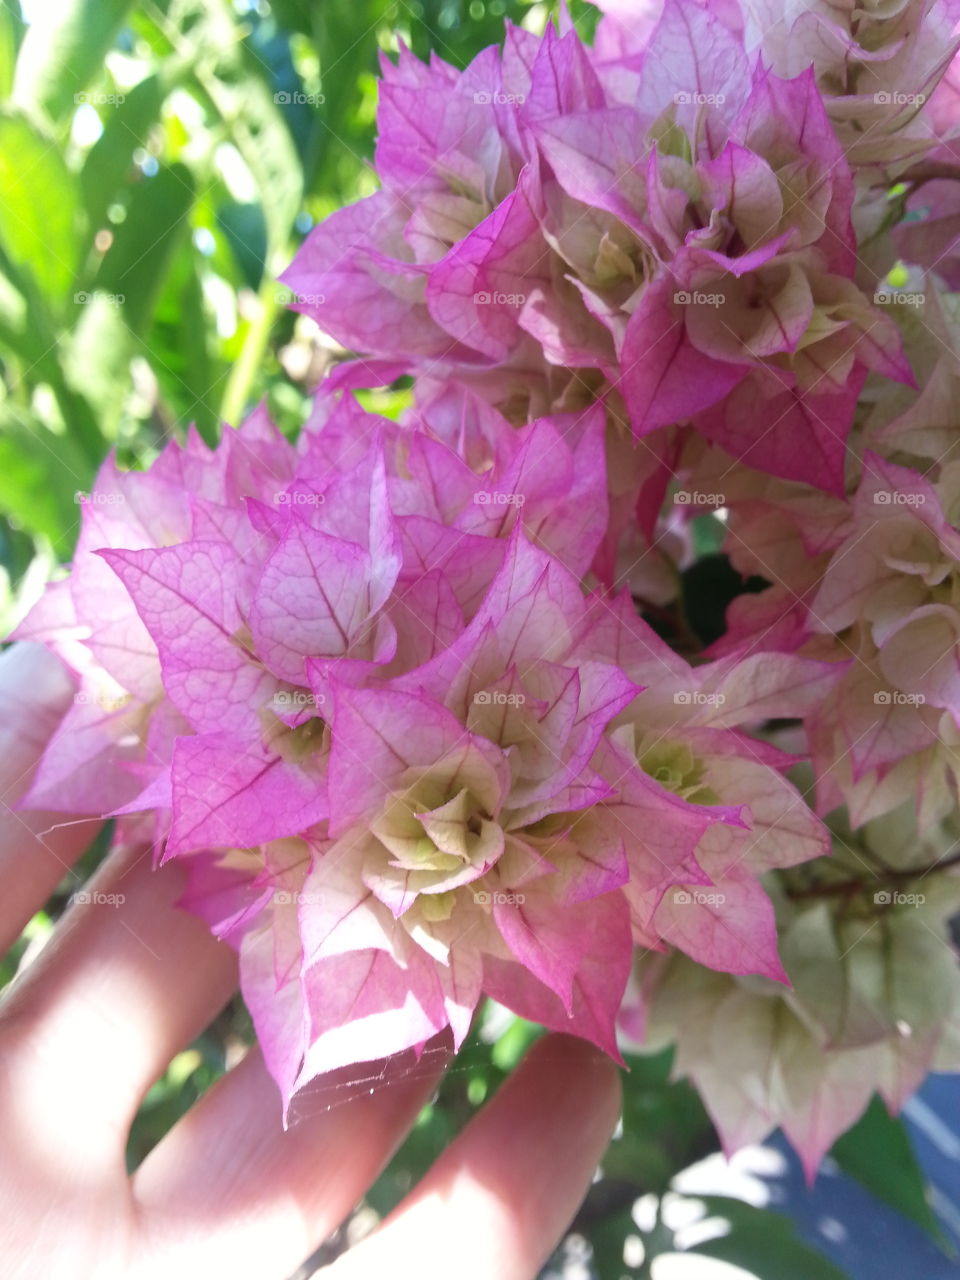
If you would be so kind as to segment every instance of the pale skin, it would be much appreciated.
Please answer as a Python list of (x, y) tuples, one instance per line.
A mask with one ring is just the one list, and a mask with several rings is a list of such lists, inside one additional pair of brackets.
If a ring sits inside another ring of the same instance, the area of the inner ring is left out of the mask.
[[(308, 1089), (284, 1132), (279, 1094), (256, 1049), (222, 1079), (157, 1146), (129, 1179), (123, 1157), (129, 1126), (145, 1094), (171, 1061), (213, 1018), (236, 989), (236, 957), (199, 922), (173, 905), (183, 885), (176, 865), (153, 871), (142, 851), (113, 854), (86, 890), (104, 899), (70, 906), (49, 945), (7, 991), (0, 1007), (0, 1259), (5, 1280), (68, 1276), (73, 1280), (202, 1280), (285, 1280), (347, 1216), (382, 1169), (433, 1092), (450, 1056), (438, 1042), (423, 1055), (347, 1070)], [(620, 1105), (618, 1071), (600, 1052), (568, 1036), (544, 1038), (388, 1219), (369, 1237), (318, 1274), (328, 1280), (371, 1280), (386, 1276), (439, 1280), (532, 1280), (572, 1219), (615, 1127)], [(0, 810), (0, 953), (10, 945), (90, 839), (90, 827), (70, 826), (48, 831), (52, 819)], [(367, 1085), (373, 1073), (383, 1078), (371, 1094)]]

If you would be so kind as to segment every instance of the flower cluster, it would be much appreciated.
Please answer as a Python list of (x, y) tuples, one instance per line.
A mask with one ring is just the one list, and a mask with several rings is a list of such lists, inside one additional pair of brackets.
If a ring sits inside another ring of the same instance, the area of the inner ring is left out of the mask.
[[(960, 881), (930, 871), (957, 848), (957, 817), (919, 833), (909, 804), (853, 833), (838, 824), (832, 859), (793, 871), (784, 876), (777, 904), (783, 958), (791, 986), (778, 986), (763, 978), (732, 978), (695, 966), (682, 956), (656, 957), (640, 962), (633, 990), (655, 984), (658, 993), (645, 1029), (647, 1043), (676, 1043), (676, 1070), (694, 1080), (729, 1152), (761, 1139), (780, 1126), (799, 1152), (810, 1180), (836, 1137), (858, 1119), (876, 1091), (894, 1111), (914, 1092), (930, 1069), (960, 1069), (960, 974), (949, 943), (949, 921), (960, 907)], [(625, 1002), (625, 1019), (638, 1012), (636, 995)], [(864, 859), (873, 869), (865, 878)]]
[(835, 676), (829, 665), (786, 655), (776, 663), (687, 665), (637, 616), (630, 597), (582, 586), (607, 524), (601, 411), (535, 421), (518, 430), (467, 392), (459, 399), (459, 450), (444, 442), (445, 414), (402, 427), (361, 411), (352, 397), (323, 395), (296, 449), (259, 412), (211, 452), (195, 438), (168, 447), (147, 473), (121, 473), (108, 463), (83, 510), (84, 528), (71, 576), (53, 586), (19, 631), (56, 647), (82, 679), (74, 703), (49, 743), (26, 803), (118, 817), (125, 839), (149, 839), (163, 859), (181, 858), (191, 873), (186, 903), (240, 950), (243, 988), (268, 1060), (287, 1096), (320, 1071), (419, 1044), (449, 1025), (461, 1041), (483, 992), (537, 1021), (570, 1029), (617, 1053), (614, 1029), (636, 941), (661, 949), (669, 943), (724, 971), (782, 977), (772, 910), (759, 876), (823, 852), (822, 828), (781, 773), (792, 758), (741, 738), (737, 727), (812, 707)]
[[(325, 381), (294, 444), (259, 410), (211, 450), (192, 435), (139, 473), (106, 464), (85, 503), (73, 572), (50, 586), (17, 633), (55, 649), (75, 676), (78, 691), (40, 761), (26, 805), (115, 817), (120, 833), (190, 872), (185, 904), (239, 951), (242, 985), (268, 1063), (287, 1100), (318, 1072), (422, 1044), (448, 1027), (459, 1045), (485, 995), (529, 1019), (585, 1036), (616, 1057), (620, 1038), (678, 1043), (677, 1068), (696, 1080), (729, 1149), (782, 1123), (811, 1170), (876, 1089), (896, 1108), (932, 1065), (960, 1067), (955, 1031), (960, 987), (945, 921), (958, 904), (955, 849), (960, 790), (960, 343), (952, 296), (960, 171), (954, 0), (768, 4), (766, 0), (670, 0), (645, 6), (608, 5), (591, 47), (571, 27), (537, 36), (514, 28), (461, 72), (438, 60), (384, 59), (376, 163), (382, 189), (316, 226), (285, 275), (297, 306), (354, 355)], [(409, 374), (415, 387), (399, 423), (362, 410), (353, 393)], [(726, 617), (701, 620), (725, 591)]]
[(854, 180), (811, 69), (790, 80), (775, 75), (706, 7), (680, 0), (669, 5), (643, 51), (621, 62), (595, 64), (573, 31), (537, 42), (511, 29), (501, 58), (487, 50), (456, 80), (444, 66), (421, 67), (405, 55), (383, 82), (378, 159), (384, 190), (316, 227), (284, 279), (297, 296), (331, 301), (300, 306), (336, 338), (370, 355), (414, 358), (417, 366), (507, 365), (513, 378), (498, 377), (501, 399), (517, 399), (515, 380), (534, 360), (568, 369), (576, 380), (616, 392), (632, 432), (641, 437), (684, 420), (743, 460), (778, 475), (842, 491), (845, 437), (868, 369), (910, 382), (895, 323), (858, 287), (853, 223)]

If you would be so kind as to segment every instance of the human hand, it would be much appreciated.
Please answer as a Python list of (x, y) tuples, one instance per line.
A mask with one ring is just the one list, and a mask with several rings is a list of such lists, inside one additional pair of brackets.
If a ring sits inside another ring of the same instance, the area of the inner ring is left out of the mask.
[[(173, 1057), (205, 1027), (236, 990), (235, 956), (175, 904), (183, 884), (178, 866), (152, 871), (144, 849), (113, 853), (87, 888), (87, 901), (72, 903), (46, 949), (10, 987), (0, 1008), (0, 1122), (4, 1157), (0, 1171), (0, 1254), (8, 1280), (64, 1277), (68, 1280), (144, 1280), (222, 1276), (235, 1280), (285, 1280), (345, 1218), (388, 1160), (434, 1090), (451, 1057), (443, 1042), (429, 1044), (418, 1064), (412, 1054), (324, 1076), (298, 1095), (287, 1132), (282, 1128), (280, 1096), (256, 1049), (212, 1088), (128, 1178), (124, 1154), (130, 1125), (143, 1097)], [(321, 1274), (332, 1280), (363, 1280), (382, 1275), (471, 1280), (530, 1280), (559, 1239), (583, 1196), (620, 1111), (618, 1073), (612, 1063), (583, 1042), (554, 1034), (543, 1039), (380, 1229)], [(0, 948), (7, 947), (91, 838), (89, 823), (40, 834), (57, 818), (15, 813), (11, 807), (32, 768), (49, 717), (69, 691), (50, 659), (8, 652), (0, 662), (0, 704), (28, 688), (36, 703), (37, 739), (0, 737)]]

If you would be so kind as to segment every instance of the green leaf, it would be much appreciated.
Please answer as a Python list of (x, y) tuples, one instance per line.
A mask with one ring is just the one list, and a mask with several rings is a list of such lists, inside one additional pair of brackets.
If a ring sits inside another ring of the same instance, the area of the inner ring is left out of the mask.
[(75, 492), (88, 489), (92, 470), (69, 437), (53, 435), (27, 417), (15, 413), (9, 405), (0, 408), (0, 508), (22, 528), (49, 539), (60, 557), (68, 558), (74, 544), (79, 523), (79, 509), (74, 500)]
[(268, 250), (266, 225), (262, 206), (258, 204), (242, 204), (232, 201), (223, 201), (217, 211), (217, 221), (232, 252), (245, 284), (254, 291), (260, 288), (263, 278)]
[(313, 0), (271, 0), (271, 8), (280, 24), (284, 27), (298, 30), (306, 34), (310, 34), (315, 10)]
[(194, 180), (189, 170), (181, 163), (162, 167), (154, 177), (144, 179), (134, 188), (124, 221), (115, 229), (113, 244), (103, 259), (94, 288), (120, 300), (127, 323), (135, 334), (142, 337), (147, 329), (171, 262), (178, 247), (189, 230), (189, 215), (195, 196)]
[(285, 252), (303, 196), (301, 167), (291, 136), (266, 85), (257, 77), (239, 74), (238, 67), (227, 64), (218, 68), (219, 75), (204, 77), (203, 84), (254, 178), (263, 208), (270, 251), (276, 254)]
[(109, 439), (115, 438), (122, 410), (129, 388), (129, 367), (134, 348), (134, 340), (123, 314), (123, 308), (105, 292), (76, 294), (80, 300), (81, 318), (72, 331), (61, 343), (63, 372), (69, 386), (93, 406), (101, 432)]
[(182, 375), (185, 395), (189, 402), (188, 414), (203, 439), (213, 447), (219, 438), (220, 423), (216, 396), (218, 376), (210, 354), (201, 282), (197, 272), (195, 261), (191, 258), (190, 269), (180, 296), (180, 347), (184, 362)]
[(219, 435), (219, 399), (225, 368), (211, 351), (211, 335), (198, 268), (202, 260), (192, 244), (186, 243), (182, 247), (168, 275), (146, 344), (165, 402), (178, 423), (183, 427), (193, 422), (207, 444), (215, 444)]
[(698, 557), (721, 551), (726, 538), (727, 531), (724, 522), (712, 514), (696, 515), (691, 523), (694, 550)]
[(843, 1170), (858, 1181), (873, 1194), (918, 1224), (942, 1245), (945, 1240), (926, 1197), (926, 1183), (907, 1131), (902, 1121), (890, 1115), (880, 1098), (875, 1095), (861, 1119), (834, 1143), (831, 1154)]
[[(286, 257), (294, 221), (303, 200), (303, 174), (293, 139), (279, 111), (279, 96), (264, 77), (265, 65), (242, 41), (243, 33), (227, 0), (181, 0), (181, 22), (189, 22), (190, 40), (196, 52), (194, 71), (196, 90), (215, 111), (251, 173), (262, 205), (271, 255)], [(270, 269), (280, 269), (275, 262)]]
[(80, 242), (80, 210), (75, 180), (58, 148), (23, 117), (15, 115), (0, 116), (0, 239), (13, 264), (32, 277), (51, 303), (59, 304), (71, 290), (77, 266)]
[[(584, 0), (570, 0), (569, 11), (578, 32), (583, 40), (588, 43), (592, 43), (594, 38), (597, 26), (601, 16), (601, 12), (595, 5)], [(559, 13), (559, 3), (555, 7), (555, 12)]]
[(540, 1026), (517, 1017), (493, 1045), (491, 1051), (491, 1060), (494, 1066), (505, 1072), (512, 1071), (537, 1039), (544, 1033)]
[(623, 1119), (621, 1136), (608, 1148), (603, 1164), (605, 1176), (634, 1183), (645, 1192), (664, 1193), (677, 1172), (719, 1147), (714, 1129), (696, 1092), (687, 1081), (670, 1081), (672, 1050), (657, 1054), (628, 1056), (629, 1073), (623, 1075)]
[(61, 120), (75, 109), (77, 96), (100, 70), (106, 53), (112, 45), (131, 6), (131, 0), (45, 0), (42, 17), (28, 27), (17, 62), (14, 89), (14, 100), (30, 111), (38, 108), (53, 120)]
[(0, 8), (0, 98), (7, 99), (12, 90), (19, 34), (19, 26), (16, 14), (4, 3)]
[(728, 1234), (703, 1242), (690, 1251), (725, 1261), (742, 1268), (765, 1280), (849, 1280), (848, 1274), (798, 1237), (793, 1222), (784, 1215), (750, 1205), (736, 1199), (719, 1196), (696, 1196), (706, 1206), (708, 1218), (724, 1219), (729, 1226)]
[(134, 151), (145, 144), (151, 128), (160, 116), (166, 88), (158, 75), (149, 75), (126, 95), (125, 100), (109, 113), (103, 132), (88, 154), (80, 175), (82, 191), (90, 224), (95, 227), (103, 226), (107, 209), (130, 180)]
[(626, 1264), (624, 1260), (624, 1245), (628, 1236), (639, 1234), (630, 1209), (626, 1208), (606, 1217), (602, 1222), (592, 1228), (589, 1233), (594, 1268), (598, 1276), (605, 1280), (639, 1280), (643, 1272)]
[(38, 352), (35, 329), (32, 324), (26, 299), (13, 282), (0, 271), (0, 342), (32, 362)]

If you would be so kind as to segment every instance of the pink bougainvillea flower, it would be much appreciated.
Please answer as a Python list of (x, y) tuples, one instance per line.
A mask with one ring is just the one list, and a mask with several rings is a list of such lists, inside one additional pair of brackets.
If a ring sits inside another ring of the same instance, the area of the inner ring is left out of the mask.
[[(317, 1072), (421, 1043), (446, 1025), (461, 1040), (484, 993), (530, 1018), (586, 1036), (616, 1055), (615, 1024), (635, 945), (681, 947), (717, 968), (782, 977), (760, 877), (769, 867), (814, 856), (820, 847), (816, 819), (797, 820), (779, 754), (733, 730), (786, 710), (784, 668), (686, 667), (638, 620), (629, 601), (583, 588), (607, 533), (604, 415), (600, 406), (511, 426), (485, 401), (463, 390), (430, 401), (403, 427), (362, 411), (348, 392), (323, 392), (296, 447), (279, 435), (260, 412), (212, 453), (197, 440), (167, 449), (148, 472), (121, 474), (108, 462), (89, 504), (72, 577), (53, 587), (23, 628), (59, 649), (87, 687), (106, 686), (117, 705), (95, 704), (94, 725), (71, 709), (43, 755), (30, 803), (61, 787), (77, 811), (116, 814), (124, 832), (191, 871), (187, 903), (240, 951), (243, 985), (268, 1061), (287, 1097)], [(789, 678), (805, 690), (822, 680), (816, 664), (798, 665)], [(699, 895), (687, 915), (666, 896), (671, 889)], [(98, 771), (119, 774), (120, 785), (91, 785)], [(97, 616), (90, 591), (108, 606)], [(713, 715), (730, 696), (730, 715)]]
[(293, 293), (293, 307), (319, 319), (324, 327), (346, 345), (371, 354), (469, 361), (479, 358), (471, 344), (459, 345), (431, 316), (425, 302), (430, 266), (485, 218), (509, 194), (524, 163), (514, 116), (530, 87), (528, 65), (539, 42), (521, 29), (508, 27), (504, 55), (487, 48), (461, 73), (436, 58), (425, 66), (402, 47), (397, 65), (383, 58), (376, 165), (384, 186), (380, 192), (334, 214), (312, 233), (283, 278)]
[[(307, 312), (343, 342), (373, 354), (398, 356), (396, 299), (405, 299), (404, 354), (507, 391), (490, 366), (518, 369), (531, 345), (535, 358), (618, 390), (629, 425), (638, 437), (690, 419), (705, 435), (762, 470), (842, 492), (844, 445), (867, 370), (911, 382), (896, 326), (854, 284), (853, 181), (811, 71), (785, 81), (747, 57), (737, 32), (693, 0), (668, 4), (642, 52), (626, 54), (618, 68), (587, 50), (572, 29), (533, 44), (510, 36), (501, 61), (486, 57), (461, 74), (439, 65), (418, 69), (406, 53), (391, 77), (380, 114), (385, 191), (371, 200), (391, 205), (389, 218), (373, 205), (340, 213), (314, 231), (285, 277)], [(458, 105), (399, 159), (410, 118), (399, 109), (407, 81)], [(424, 242), (423, 219), (436, 218), (436, 200), (461, 210)], [(367, 299), (346, 316), (346, 277), (359, 271), (366, 281), (353, 295)], [(374, 306), (371, 289), (391, 291), (385, 307)], [(386, 314), (391, 323), (375, 333), (362, 332)], [(402, 208), (396, 204), (401, 176), (407, 182)], [(625, 95), (625, 76), (636, 80), (635, 92)]]
[(739, 0), (745, 17), (746, 47), (759, 50), (766, 63), (782, 76), (795, 76), (813, 66), (832, 122), (850, 163), (858, 167), (880, 167), (889, 180), (934, 148), (938, 139), (923, 110), (960, 46), (957, 31), (960, 7), (955, 0), (898, 0), (843, 6), (820, 0)]
[(820, 856), (829, 847), (825, 831), (797, 791), (779, 772), (796, 761), (749, 736), (743, 730), (776, 716), (803, 715), (819, 704), (841, 674), (835, 665), (771, 653), (691, 667), (648, 629), (629, 621), (632, 607), (625, 598), (620, 604), (622, 622), (618, 628), (598, 609), (584, 643), (616, 658), (631, 678), (646, 686), (646, 692), (619, 716), (610, 740), (668, 790), (698, 804), (745, 803), (750, 807), (747, 828), (718, 825), (707, 831), (697, 847), (697, 863), (708, 875), (711, 887), (693, 883), (646, 902), (637, 894), (633, 900), (639, 928), (650, 946), (668, 943), (714, 969), (738, 973), (760, 973), (782, 981), (772, 909), (759, 880), (765, 872)]
[[(835, 1139), (859, 1118), (876, 1091), (895, 1114), (931, 1070), (959, 1070), (960, 977), (948, 938), (948, 923), (960, 900), (960, 882), (955, 873), (923, 878), (927, 867), (956, 846), (956, 816), (919, 832), (911, 803), (856, 833), (837, 829), (834, 859), (816, 864), (827, 896), (817, 896), (817, 882), (800, 869), (787, 875), (778, 902), (784, 964), (793, 983), (789, 990), (762, 979), (741, 980), (713, 973), (680, 957), (645, 960), (639, 984), (648, 1008), (647, 1043), (676, 1043), (675, 1072), (695, 1081), (729, 1154), (747, 1143), (760, 1142), (779, 1125), (799, 1153), (810, 1182)], [(857, 898), (847, 897), (841, 917), (829, 886), (855, 877), (865, 858), (880, 870), (866, 880)], [(910, 868), (916, 868), (926, 893), (911, 893)]]
[(284, 441), (259, 410), (236, 431), (226, 431), (218, 449), (211, 452), (193, 432), (183, 447), (172, 443), (146, 473), (120, 471), (111, 459), (103, 465), (91, 493), (78, 495), (81, 527), (70, 576), (51, 585), (14, 637), (39, 640), (56, 651), (81, 681), (73, 703), (49, 745), (25, 801), (69, 812), (101, 815), (129, 802), (166, 767), (169, 742), (186, 724), (176, 703), (166, 702), (157, 650), (147, 626), (105, 558), (115, 549), (148, 556), (192, 536), (205, 537), (210, 529), (231, 537), (237, 507), (246, 495), (265, 496), (285, 482), (293, 460)]
[[(932, 875), (954, 838), (960, 779), (960, 463), (955, 456), (957, 330), (937, 280), (953, 280), (955, 201), (944, 183), (957, 163), (955, 0), (889, 0), (855, 7), (759, 0), (606, 0), (595, 46), (587, 47), (566, 15), (540, 39), (515, 27), (462, 70), (401, 51), (383, 64), (375, 164), (383, 189), (315, 227), (284, 277), (299, 308), (355, 354), (325, 380), (294, 443), (259, 410), (211, 450), (193, 433), (139, 473), (106, 463), (80, 508), (82, 527), (71, 574), (53, 583), (16, 634), (52, 648), (64, 665), (25, 807), (117, 819), (119, 838), (186, 868), (185, 905), (239, 952), (242, 990), (284, 1103), (321, 1072), (421, 1046), (447, 1028), (460, 1046), (484, 997), (618, 1054), (618, 1029), (677, 1041), (677, 1069), (696, 1079), (728, 1150), (782, 1125), (811, 1170), (876, 1088), (895, 1109), (933, 1063), (954, 1064), (959, 988), (941, 933), (956, 904), (956, 874)], [(729, 606), (726, 633), (704, 653), (683, 609), (698, 588), (685, 570), (720, 544), (747, 589)], [(397, 422), (363, 410), (355, 394), (415, 375)], [(928, 270), (917, 298), (883, 290), (899, 251)], [(916, 875), (930, 895), (904, 912), (899, 890)], [(684, 648), (675, 653), (640, 612)]]
[[(525, 1016), (585, 1036), (616, 1054), (614, 1026), (643, 909), (653, 909), (669, 885), (709, 883), (696, 853), (709, 829), (749, 821), (739, 806), (679, 795), (606, 731), (638, 696), (638, 686), (618, 665), (578, 639), (595, 633), (590, 617), (602, 608), (611, 636), (623, 626), (619, 612), (584, 594), (576, 578), (548, 553), (532, 546), (519, 525), (509, 539), (506, 556), (476, 612), (455, 642), (407, 674), (358, 684), (338, 680), (336, 663), (316, 662), (316, 688), (323, 688), (329, 737), (325, 769), (330, 812), (295, 842), (301, 851), (278, 872), (273, 844), (246, 864), (232, 852), (185, 859), (199, 874), (188, 900), (240, 949), (244, 991), (279, 1080), (288, 1093), (323, 1069), (418, 1043), (449, 1024), (460, 1041), (484, 992)], [(289, 1023), (272, 1030), (280, 1005), (289, 1006)]]
[[(758, 594), (741, 594), (728, 609), (728, 631), (711, 652), (736, 658), (780, 651), (826, 661), (836, 669), (835, 695), (809, 708), (803, 719), (816, 768), (817, 809), (825, 815), (844, 803), (858, 826), (915, 797), (923, 824), (938, 822), (952, 810), (960, 793), (960, 767), (957, 689), (958, 646), (953, 592), (958, 536), (946, 513), (957, 511), (960, 471), (954, 461), (931, 465), (929, 478), (866, 450), (852, 500), (819, 500), (807, 489), (738, 470), (720, 455), (703, 454), (694, 468), (695, 485), (708, 491), (727, 490), (727, 550), (740, 573), (766, 578), (770, 585)], [(900, 438), (885, 427), (874, 429), (874, 440), (910, 439), (918, 454), (940, 443), (942, 416), (925, 425), (937, 400), (923, 391), (908, 409), (890, 421), (905, 423)]]

